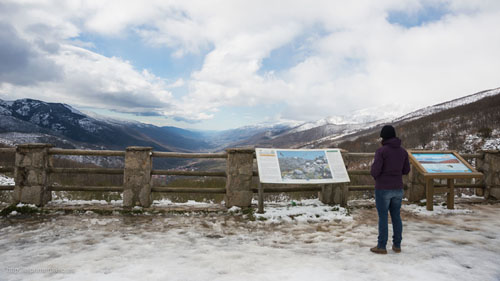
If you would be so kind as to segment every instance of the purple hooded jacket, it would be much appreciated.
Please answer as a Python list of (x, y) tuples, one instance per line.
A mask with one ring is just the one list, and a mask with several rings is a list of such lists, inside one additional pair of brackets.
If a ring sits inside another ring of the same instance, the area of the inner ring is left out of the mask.
[(402, 175), (408, 174), (410, 170), (410, 166), (407, 151), (401, 147), (401, 139), (394, 137), (382, 141), (382, 145), (376, 152), (374, 162), (371, 167), (371, 176), (376, 180), (375, 189), (402, 189), (403, 187)]

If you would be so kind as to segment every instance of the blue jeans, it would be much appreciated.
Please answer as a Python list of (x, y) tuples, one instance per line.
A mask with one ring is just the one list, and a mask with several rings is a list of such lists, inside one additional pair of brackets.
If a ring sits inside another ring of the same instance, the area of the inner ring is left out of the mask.
[(392, 222), (393, 230), (393, 245), (398, 248), (401, 247), (402, 235), (403, 226), (400, 214), (400, 210), (402, 202), (403, 194), (403, 189), (389, 190), (382, 190), (376, 189), (375, 192), (376, 206), (378, 214), (379, 219), (378, 228), (379, 234), (377, 247), (382, 249), (386, 248), (388, 237), (388, 212), (390, 212)]

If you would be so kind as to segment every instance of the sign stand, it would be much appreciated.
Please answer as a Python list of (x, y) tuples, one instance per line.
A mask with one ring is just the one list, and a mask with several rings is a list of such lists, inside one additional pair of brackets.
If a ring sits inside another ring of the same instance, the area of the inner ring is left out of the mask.
[(341, 150), (332, 148), (328, 149), (285, 149), (263, 148), (255, 148), (259, 176), (258, 189), (258, 213), (264, 213), (264, 189), (263, 184), (267, 183), (274, 184), (314, 184), (337, 183), (349, 182), (350, 180), (342, 157)]
[(264, 195), (263, 186), (259, 179), (258, 186), (258, 212), (259, 214), (263, 214), (264, 212)]
[(410, 160), (420, 173), (422, 173), (426, 181), (426, 208), (429, 212), (433, 210), (434, 183), (434, 179), (441, 179), (445, 178), (447, 181), (447, 209), (454, 209), (454, 183), (455, 179), (466, 178), (479, 178), (484, 177), (482, 173), (478, 172), (465, 160), (455, 151), (436, 151), (414, 150), (408, 150)]

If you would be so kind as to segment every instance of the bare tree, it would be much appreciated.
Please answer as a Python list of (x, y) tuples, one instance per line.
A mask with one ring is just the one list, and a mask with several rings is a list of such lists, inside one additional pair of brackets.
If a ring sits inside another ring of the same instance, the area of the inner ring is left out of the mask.
[(416, 130), (417, 134), (417, 138), (419, 145), (421, 145), (423, 149), (426, 149), (427, 145), (433, 140), (433, 129), (431, 126), (427, 126), (423, 125), (424, 126), (421, 126)]

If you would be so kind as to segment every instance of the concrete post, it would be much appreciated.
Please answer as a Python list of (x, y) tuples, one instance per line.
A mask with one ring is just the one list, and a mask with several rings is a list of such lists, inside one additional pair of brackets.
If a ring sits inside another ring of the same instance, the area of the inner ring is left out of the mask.
[(411, 169), (409, 175), (408, 174), (407, 184), (408, 188), (405, 195), (409, 202), (410, 202), (414, 203), (426, 198), (426, 180), (424, 176), (419, 172), (418, 171), (415, 166), (411, 165)]
[(489, 150), (487, 151), (483, 151), (483, 157), (477, 159), (477, 171), (484, 173), (484, 182), (486, 187), (484, 195), (487, 200), (490, 196), (496, 199), (500, 199), (500, 150)]
[(152, 147), (139, 147), (133, 146), (126, 148), (125, 161), (123, 203), (124, 207), (130, 207), (137, 206), (148, 207), (152, 204), (151, 191), (151, 185), (152, 177), (151, 179), (152, 161)]
[(13, 204), (22, 203), (33, 204), (41, 207), (51, 200), (51, 192), (48, 188), (48, 176), (47, 169), (49, 166), (49, 159), (48, 150), (53, 146), (49, 144), (22, 144), (17, 146), (16, 150), (14, 176), (15, 180), (15, 186), (12, 197)]
[[(338, 183), (334, 184), (327, 184), (323, 185), (319, 194), (319, 199), (322, 203), (330, 205), (340, 204), (340, 206), (345, 207), (347, 206), (348, 196), (349, 196), (348, 183)], [(349, 160), (347, 156), (347, 151), (343, 150), (342, 153), (342, 157), (347, 170), (349, 164)]]
[(251, 148), (231, 148), (226, 150), (228, 155), (226, 173), (227, 173), (226, 190), (225, 203), (227, 207), (237, 206), (238, 207), (250, 207), (253, 194), (251, 187), (253, 172), (253, 162), (255, 149)]

